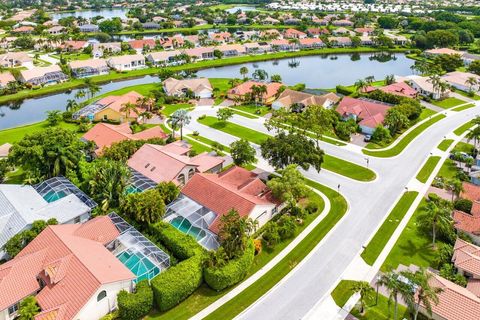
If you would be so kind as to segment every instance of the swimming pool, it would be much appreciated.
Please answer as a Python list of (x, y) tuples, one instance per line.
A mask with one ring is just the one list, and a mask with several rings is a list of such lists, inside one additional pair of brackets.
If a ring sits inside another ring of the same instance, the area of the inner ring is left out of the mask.
[(53, 191), (53, 190), (48, 192), (42, 197), (49, 203), (54, 202), (66, 196), (67, 194), (63, 191)]
[(137, 276), (136, 282), (146, 279), (149, 280), (156, 276), (156, 275), (160, 273), (160, 270), (155, 264), (142, 254), (133, 252), (127, 250), (117, 255), (117, 258), (133, 273)]
[(205, 231), (200, 228), (193, 226), (192, 225), (189, 220), (180, 216), (175, 218), (170, 222), (170, 223), (179, 230), (186, 234), (188, 234), (192, 236), (197, 240), (201, 239), (202, 238), (206, 235)]

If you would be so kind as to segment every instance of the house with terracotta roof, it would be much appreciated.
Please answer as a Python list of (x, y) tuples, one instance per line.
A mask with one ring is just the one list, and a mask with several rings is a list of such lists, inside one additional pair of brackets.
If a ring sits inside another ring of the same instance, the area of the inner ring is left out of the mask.
[(174, 96), (178, 97), (185, 96), (188, 91), (191, 91), (196, 98), (211, 98), (212, 96), (213, 89), (208, 78), (196, 78), (179, 80), (174, 78), (169, 78), (163, 81), (163, 88), (166, 94), (170, 96)]
[(315, 49), (324, 47), (325, 45), (321, 39), (317, 38), (304, 38), (297, 41), (299, 42), (298, 44), (301, 49)]
[(134, 55), (128, 55), (118, 56), (112, 57), (107, 60), (107, 64), (113, 69), (120, 71), (128, 71), (141, 69), (146, 68), (145, 61), (145, 57), (139, 53)]
[(259, 178), (257, 174), (240, 167), (234, 166), (223, 172), (217, 174), (211, 173), (198, 173), (194, 175), (181, 191), (181, 195), (175, 201), (168, 205), (165, 220), (183, 232), (192, 235), (201, 245), (210, 250), (217, 249), (219, 245), (217, 235), (219, 231), (221, 217), (233, 209), (237, 211), (239, 215), (257, 221), (259, 228), (270, 220), (281, 208), (281, 204), (275, 200), (267, 186)]
[(54, 26), (46, 30), (47, 33), (51, 35), (58, 35), (64, 33), (66, 29), (65, 27), (58, 25), (59, 26)]
[(82, 41), (68, 40), (62, 43), (61, 43), (59, 47), (63, 50), (69, 52), (77, 52), (85, 48), (90, 44), (86, 41)]
[(307, 34), (301, 31), (292, 28), (288, 28), (283, 34), (284, 38), (291, 39), (303, 39), (307, 37)]
[(28, 296), (35, 296), (41, 312), (35, 316), (35, 320), (99, 319), (117, 308), (117, 294), (122, 290), (133, 292), (136, 282), (145, 279), (150, 280), (168, 267), (170, 263), (167, 255), (116, 214), (112, 213), (107, 216), (97, 217), (83, 224), (72, 224), (48, 226), (13, 259), (0, 266), (0, 318), (10, 320), (17, 316), (20, 302)]
[(372, 35), (375, 30), (373, 27), (359, 27), (354, 29), (355, 32), (361, 35), (366, 36)]
[(30, 26), (21, 26), (16, 28), (11, 31), (12, 33), (23, 34), (29, 34), (33, 33), (34, 29), (34, 27)]
[(328, 37), (328, 40), (332, 46), (337, 47), (343, 47), (352, 46), (352, 42), (351, 38), (347, 37)]
[[(60, 224), (67, 223), (77, 223), (85, 221), (90, 217), (90, 212), (97, 204), (67, 179), (63, 177), (57, 177), (46, 180), (38, 185), (28, 185), (0, 184), (0, 249), (4, 247), (8, 240), (20, 232), (29, 229), (34, 221), (41, 220), (46, 221), (54, 217)], [(0, 250), (0, 259), (5, 257), (5, 253)]]
[(138, 40), (134, 40), (128, 41), (128, 43), (132, 49), (136, 51), (137, 54), (142, 54), (142, 53), (144, 49), (151, 50), (156, 47), (156, 43), (154, 39), (142, 39)]
[[(471, 279), (474, 283), (480, 281), (480, 247), (473, 244), (465, 241), (459, 238), (457, 238), (454, 246), (452, 260), (458, 272), (463, 275), (467, 278), (469, 283)], [(476, 294), (480, 297), (480, 290)], [(480, 288), (480, 284), (478, 287), (480, 289)]]
[(68, 62), (69, 67), (72, 72), (72, 75), (77, 78), (82, 78), (99, 75), (106, 74), (110, 73), (110, 68), (109, 68), (105, 59), (98, 59), (76, 60)]
[(372, 100), (368, 100), (352, 98), (347, 96), (342, 99), (336, 110), (342, 117), (345, 120), (354, 119), (361, 128), (362, 133), (370, 135), (375, 131), (376, 127), (383, 124), (388, 110), (392, 106), (379, 102), (375, 102)]
[(330, 34), (330, 32), (325, 28), (309, 28), (305, 31), (307, 31), (307, 33), (310, 37), (314, 37), (317, 38), (322, 35), (326, 34)]
[(209, 33), (208, 36), (212, 41), (219, 43), (226, 43), (230, 42), (232, 36), (231, 33), (224, 31), (226, 32), (217, 32)]
[(243, 45), (239, 44), (226, 44), (215, 47), (215, 50), (219, 50), (223, 55), (225, 57), (230, 57), (242, 55), (246, 54), (246, 49)]
[(427, 77), (416, 76), (414, 77), (410, 77), (409, 80), (410, 85), (421, 95), (432, 98), (432, 99), (437, 100), (447, 98), (451, 92), (448, 89), (442, 93), (439, 88), (434, 87), (431, 79)]
[(381, 87), (376, 87), (370, 86), (364, 89), (364, 92), (368, 93), (372, 92), (376, 90), (379, 90), (386, 93), (404, 97), (406, 97), (414, 99), (417, 97), (418, 93), (417, 91), (406, 83), (404, 82), (397, 82)]
[(9, 83), (13, 82), (17, 82), (16, 81), (15, 77), (9, 72), (8, 71), (0, 73), (0, 89), (7, 87)]
[(424, 54), (432, 57), (440, 55), (462, 55), (462, 52), (457, 50), (455, 50), (448, 48), (433, 48), (435, 49), (431, 49), (424, 51)]
[(480, 186), (478, 186), (468, 182), (463, 182), (463, 190), (460, 195), (460, 198), (467, 199), (472, 201), (472, 207), (470, 213), (464, 212), (455, 209), (452, 216), (454, 221), (454, 227), (459, 231), (461, 231), (469, 235), (476, 244), (480, 245)]
[(255, 86), (266, 86), (266, 93), (263, 93), (259, 102), (265, 105), (271, 105), (275, 100), (279, 90), (283, 85), (282, 83), (270, 82), (272, 83), (266, 83), (254, 81), (247, 81), (227, 91), (227, 97), (232, 100), (237, 101), (247, 101), (251, 99), (252, 88)]
[(96, 147), (95, 152), (98, 156), (102, 153), (103, 149), (109, 147), (114, 143), (120, 142), (126, 140), (146, 140), (154, 138), (167, 139), (167, 134), (158, 126), (152, 127), (137, 133), (133, 133), (128, 123), (123, 123), (119, 125), (116, 125), (104, 123), (98, 123), (86, 133), (83, 135), (82, 139), (93, 142)]
[(166, 145), (144, 144), (128, 161), (128, 166), (133, 170), (157, 184), (161, 182), (172, 182), (179, 186), (183, 186), (197, 173), (211, 172), (214, 173), (222, 169), (224, 160), (223, 158), (211, 155), (205, 152), (193, 157), (188, 156), (192, 148), (189, 144), (182, 141), (177, 141)]
[(32, 69), (34, 67), (33, 62), (33, 60), (27, 53), (23, 52), (8, 52), (4, 54), (0, 54), (0, 66), (7, 68), (24, 67), (28, 69)]
[(277, 110), (284, 108), (291, 111), (293, 106), (296, 112), (300, 112), (309, 106), (313, 105), (317, 105), (322, 106), (325, 108), (330, 108), (341, 99), (335, 94), (330, 92), (323, 95), (316, 95), (308, 93), (293, 90), (289, 89), (285, 89), (279, 96), (272, 104), (272, 109)]
[(339, 20), (334, 20), (332, 23), (332, 25), (337, 26), (347, 27), (351, 27), (355, 24), (349, 20), (345, 19), (341, 19)]
[(297, 45), (293, 42), (288, 41), (290, 40), (284, 39), (275, 39), (270, 42), (270, 45), (273, 51), (291, 51), (298, 50), (298, 49)]
[[(87, 111), (92, 111), (87, 117), (91, 118), (93, 113), (93, 121), (110, 121), (119, 122), (119, 123), (136, 121), (139, 119), (139, 115), (146, 110), (139, 106), (139, 100), (145, 97), (144, 96), (134, 91), (132, 91), (120, 96), (108, 96), (97, 101), (93, 105), (97, 107), (96, 109), (89, 109), (89, 106), (86, 107)], [(132, 111), (127, 114), (127, 111), (123, 108), (129, 103), (137, 106), (137, 112)]]
[(28, 83), (34, 85), (47, 85), (60, 83), (64, 81), (68, 80), (68, 76), (62, 71), (59, 65), (52, 65), (44, 67), (35, 67), (29, 70), (20, 70), (20, 76), (19, 80), (24, 83)]

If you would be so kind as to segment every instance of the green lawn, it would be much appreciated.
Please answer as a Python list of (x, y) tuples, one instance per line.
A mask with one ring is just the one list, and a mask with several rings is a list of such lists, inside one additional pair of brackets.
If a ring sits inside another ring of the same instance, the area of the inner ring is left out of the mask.
[(431, 174), (433, 170), (440, 160), (440, 156), (430, 156), (424, 165), (419, 172), (416, 177), (417, 180), (423, 183), (427, 181)]
[(450, 159), (446, 159), (439, 171), (437, 175), (438, 177), (442, 177), (447, 179), (451, 179), (457, 177), (459, 171), (457, 167), (456, 166), (454, 161)]
[(439, 107), (446, 109), (451, 108), (465, 103), (467, 102), (454, 97), (450, 97), (442, 100), (437, 100), (430, 102), (433, 104)]
[(455, 140), (451, 139), (446, 139), (442, 141), (437, 147), (439, 150), (446, 151), (450, 146), (453, 142)]
[(257, 119), (260, 117), (253, 114), (241, 111), (238, 110), (234, 108), (228, 108), (230, 109), (234, 112), (232, 113), (251, 119)]
[[(29, 125), (2, 130), (0, 130), (0, 145), (1, 145), (7, 142), (12, 143), (16, 142), (22, 139), (25, 135), (45, 130), (49, 127), (48, 123), (45, 121), (40, 122)], [(77, 130), (77, 124), (66, 123), (62, 121), (58, 126), (67, 129), (73, 130)]]
[(361, 255), (367, 264), (373, 265), (376, 260), (387, 243), (403, 218), (417, 196), (418, 192), (409, 191), (403, 194), (403, 195), (397, 203), (364, 250)]
[[(377, 149), (381, 149), (387, 147), (393, 143), (398, 139), (402, 137), (403, 132), (407, 130), (405, 130), (401, 132), (394, 135), (390, 141), (386, 142), (377, 143), (375, 142), (369, 142), (365, 147), (365, 149), (370, 149), (374, 150)], [(435, 114), (436, 112), (430, 109), (426, 108), (425, 107), (417, 120), (417, 122), (421, 121)]]
[(455, 111), (459, 112), (470, 108), (475, 107), (475, 104), (469, 104), (462, 106), (453, 108), (452, 110)]
[(470, 121), (466, 123), (459, 127), (452, 132), (458, 136), (460, 136), (473, 126), (472, 122)]
[[(382, 271), (387, 271), (391, 269), (396, 269), (400, 263), (401, 264), (408, 266), (412, 264), (422, 267), (434, 266), (435, 252), (432, 248), (432, 240), (430, 234), (427, 232), (422, 232), (417, 226), (416, 218), (423, 212), (427, 202), (423, 198), (421, 202), (388, 256), (381, 268)], [(437, 239), (437, 244), (442, 240)]]
[[(186, 135), (191, 138), (207, 144), (210, 145), (212, 145), (215, 141), (209, 139), (198, 135), (199, 136), (195, 136), (191, 134)], [(227, 146), (223, 145), (224, 149), (223, 150), (227, 152), (230, 152), (230, 148)]]
[[(350, 312), (358, 319), (364, 320), (388, 320), (393, 319), (394, 308), (394, 304), (388, 302), (388, 298), (380, 294), (378, 297), (378, 304), (375, 304), (376, 300), (376, 294), (372, 293), (366, 300), (365, 313), (361, 315), (359, 311), (356, 307)], [(350, 280), (342, 280), (333, 291), (331, 295), (338, 306), (343, 307), (348, 300), (354, 293), (351, 288), (357, 282)], [(403, 305), (398, 305), (398, 319), (410, 319), (408, 311)]]
[(179, 104), (164, 105), (164, 107), (162, 110), (162, 114), (169, 116), (179, 109), (183, 109), (192, 110), (193, 108), (194, 107), (190, 104), (184, 103), (182, 104), (183, 103)]
[[(324, 158), (323, 168), (330, 171), (361, 181), (370, 181), (376, 178), (375, 173), (367, 168), (329, 155), (325, 155)], [(198, 120), (200, 123), (240, 138), (243, 138), (258, 145), (259, 145), (271, 136), (230, 122), (219, 122), (217, 118), (208, 116), (203, 119)]]
[(480, 100), (480, 96), (476, 94), (475, 94), (472, 96), (471, 96), (466, 92), (461, 90), (455, 89), (454, 91), (459, 94), (467, 98), (475, 100)]
[[(235, 312), (239, 313), (241, 310), (230, 304), (235, 303), (247, 307), (252, 299), (256, 300), (257, 296), (261, 295), (268, 290), (267, 286), (272, 286), (276, 283), (295, 265), (308, 254), (333, 226), (345, 214), (347, 206), (345, 199), (336, 192), (328, 188), (313, 182), (308, 181), (308, 184), (324, 193), (329, 199), (332, 205), (330, 212), (320, 224), (303, 240), (298, 244), (294, 250), (265, 275), (221, 308), (234, 308), (235, 311), (217, 315), (221, 319), (225, 319), (225, 314), (228, 314), (228, 318), (233, 318)], [(160, 320), (187, 319), (192, 317), (212, 303), (229, 292), (233, 287), (223, 291), (217, 292), (209, 288), (204, 284), (189, 297), (184, 301), (175, 307), (165, 312), (161, 313), (155, 312), (149, 315), (146, 319), (151, 320)], [(261, 253), (255, 256), (252, 268), (249, 271), (247, 277), (250, 276), (262, 268), (286, 247), (294, 239), (291, 239), (280, 243), (272, 250), (263, 249)], [(305, 219), (305, 223), (297, 229), (296, 235), (306, 228), (318, 215), (323, 209), (325, 205), (321, 197), (312, 192), (312, 195), (319, 204), (319, 208), (316, 214), (307, 215)], [(210, 316), (214, 316), (220, 310), (218, 310)]]
[(400, 140), (394, 147), (387, 150), (380, 151), (368, 150), (364, 149), (361, 151), (365, 154), (372, 156), (385, 158), (386, 157), (392, 157), (397, 155), (401, 153), (409, 144), (413, 140), (425, 130), (432, 125), (446, 117), (446, 116), (442, 114), (433, 117), (420, 125), (411, 131)]
[(325, 236), (329, 231), (343, 216), (347, 209), (347, 204), (344, 198), (335, 191), (312, 181), (308, 181), (307, 184), (315, 188), (325, 194), (329, 199), (331, 203), (331, 209), (325, 218), (309, 233), (307, 237), (298, 244), (292, 252), (291, 252), (266, 274), (238, 295), (209, 315), (204, 319), (230, 319), (235, 317), (263, 295), (275, 285), (297, 265)]
[(452, 150), (452, 152), (464, 152), (470, 154), (472, 154), (474, 150), (474, 146), (471, 144), (460, 141), (461, 142), (458, 142)]

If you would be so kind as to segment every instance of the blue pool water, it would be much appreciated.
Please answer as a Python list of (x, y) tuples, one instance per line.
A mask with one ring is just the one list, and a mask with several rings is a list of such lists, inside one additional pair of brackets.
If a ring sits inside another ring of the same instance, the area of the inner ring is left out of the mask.
[(146, 279), (151, 279), (156, 276), (160, 272), (159, 268), (154, 265), (149, 259), (140, 254), (132, 253), (125, 251), (118, 255), (117, 257), (131, 272), (137, 276), (136, 281), (140, 281)]

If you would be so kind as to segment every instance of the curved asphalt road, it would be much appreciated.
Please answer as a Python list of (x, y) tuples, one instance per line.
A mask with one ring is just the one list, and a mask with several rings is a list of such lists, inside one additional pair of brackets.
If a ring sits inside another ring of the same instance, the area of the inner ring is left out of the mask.
[[(398, 156), (384, 159), (371, 157), (369, 165), (377, 174), (377, 179), (371, 182), (360, 182), (323, 170), (318, 174), (314, 169), (304, 173), (306, 177), (328, 186), (336, 190), (339, 183), (341, 194), (349, 201), (350, 209), (347, 214), (327, 236), (321, 246), (317, 247), (315, 252), (284, 281), (237, 317), (241, 319), (257, 320), (280, 319), (299, 319), (305, 316), (314, 305), (325, 296), (355, 258), (361, 248), (404, 191), (406, 185), (416, 173), (424, 161), (443, 139), (448, 134), (480, 113), (480, 103), (475, 107), (459, 112), (447, 112), (448, 116), (431, 126), (418, 137)], [(191, 112), (192, 122), (188, 125), (188, 129), (198, 131), (203, 136), (227, 145), (236, 140), (237, 138), (197, 123), (196, 118), (202, 114), (215, 115), (215, 109), (208, 108)], [(364, 166), (366, 156), (359, 151), (352, 151), (344, 147), (337, 147), (327, 143), (321, 144), (326, 153)], [(231, 121), (259, 131), (266, 132), (262, 119), (249, 119), (235, 115)], [(266, 162), (260, 160), (260, 166)]]

